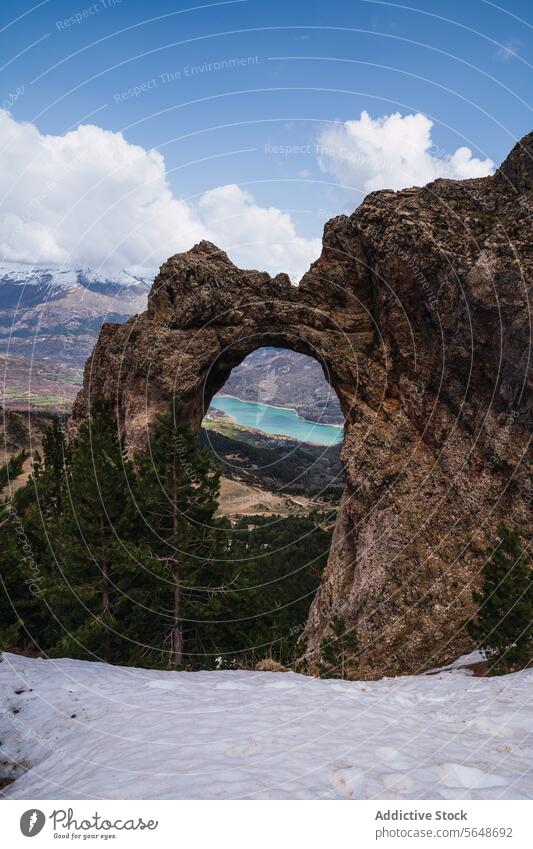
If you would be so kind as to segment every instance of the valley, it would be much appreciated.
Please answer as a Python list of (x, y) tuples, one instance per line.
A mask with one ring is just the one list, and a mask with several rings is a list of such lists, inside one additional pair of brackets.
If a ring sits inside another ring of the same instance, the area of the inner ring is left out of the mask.
[[(336, 395), (326, 381), (318, 361), (292, 351), (267, 347), (258, 349), (233, 370), (221, 394), (216, 396), (205, 418), (199, 440), (213, 452), (222, 472), (219, 514), (234, 518), (253, 514), (289, 516), (335, 507), (344, 484), (339, 456), (343, 419)], [(42, 430), (49, 414), (68, 414), (82, 384), (83, 368), (104, 322), (122, 322), (145, 308), (153, 274), (4, 263), (0, 267), (0, 405), (5, 411), (4, 461), (18, 451), (39, 449)], [(25, 480), (32, 466), (29, 458), (24, 465)], [(30, 438), (28, 411), (35, 431)]]
[(324, 425), (301, 418), (295, 410), (289, 407), (274, 406), (263, 403), (250, 401), (243, 401), (237, 398), (223, 394), (219, 394), (213, 398), (211, 405), (214, 409), (222, 412), (242, 426), (251, 428), (275, 437), (279, 436), (286, 437), (302, 442), (324, 446), (338, 444), (342, 439), (342, 428), (337, 425)]
[(252, 402), (282, 408), (287, 407), (294, 410), (300, 418), (308, 422), (319, 422), (323, 425), (331, 425), (342, 426), (344, 420), (336, 394), (326, 381), (325, 375), (318, 361), (307, 356), (289, 350), (270, 347), (262, 347), (253, 352), (238, 366), (234, 368), (223, 389), (224, 396), (232, 396), (242, 401)]
[(273, 493), (279, 498), (289, 499), (288, 506), (293, 505), (298, 513), (302, 509), (294, 503), (294, 497), (307, 496), (315, 509), (322, 505), (335, 506), (343, 490), (344, 479), (340, 456), (340, 445), (319, 446), (301, 442), (284, 437), (274, 437), (236, 424), (226, 417), (210, 413), (204, 420), (199, 439), (201, 444), (209, 448), (222, 472), (223, 478), (245, 484), (255, 491), (258, 487), (266, 493)]

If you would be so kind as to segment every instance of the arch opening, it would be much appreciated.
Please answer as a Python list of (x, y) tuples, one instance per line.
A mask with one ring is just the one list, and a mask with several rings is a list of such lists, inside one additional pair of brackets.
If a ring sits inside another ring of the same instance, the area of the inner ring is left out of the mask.
[[(308, 511), (327, 505), (328, 509), (339, 501), (344, 484), (340, 453), (344, 431), (344, 419), (339, 400), (330, 382), (326, 380), (327, 371), (318, 359), (291, 349), (264, 345), (256, 348), (231, 370), (226, 380), (215, 394), (212, 389), (219, 383), (220, 372), (215, 361), (212, 369), (216, 377), (207, 376), (204, 403), (205, 412), (201, 434), (201, 441), (211, 449), (223, 472), (224, 496), (228, 489), (237, 489), (237, 482), (265, 490), (265, 498), (274, 513), (277, 506), (285, 515), (303, 510), (290, 500), (295, 496), (303, 496), (305, 507)], [(223, 504), (221, 508), (228, 516), (239, 511)], [(243, 508), (248, 515), (254, 506), (244, 498)], [(235, 483), (230, 487), (226, 479)]]
[[(262, 393), (272, 401), (272, 406), (288, 406), (285, 402), (287, 393), (289, 402), (314, 421), (318, 414), (324, 424), (343, 425), (345, 420), (342, 408), (342, 402), (334, 386), (334, 376), (331, 365), (313, 343), (298, 334), (286, 333), (254, 334), (249, 337), (237, 340), (233, 339), (223, 348), (209, 365), (204, 382), (202, 415), (206, 414), (213, 399), (219, 393), (228, 394), (238, 383), (242, 387), (242, 378), (251, 365), (254, 369), (253, 380), (248, 380), (249, 400), (260, 402)], [(269, 381), (274, 379), (278, 382), (267, 391), (263, 386), (262, 368), (266, 368)], [(309, 387), (308, 376), (312, 381), (313, 389), (319, 389), (318, 396), (304, 401), (304, 396)], [(298, 389), (298, 367), (302, 368), (302, 376), (306, 382)], [(282, 385), (284, 370), (291, 383)], [(270, 397), (273, 390), (277, 397)], [(255, 386), (256, 397), (252, 397)]]
[(241, 596), (243, 625), (238, 654), (239, 662), (250, 665), (270, 659), (283, 664), (294, 663), (303, 650), (299, 641), (328, 560), (339, 501), (344, 488), (344, 478), (340, 456), (344, 419), (338, 398), (319, 359), (284, 346), (259, 345), (232, 368), (216, 393), (212, 394), (232, 358), (229, 352), (222, 354), (223, 369), (215, 362), (205, 381), (204, 416), (198, 440), (210, 450), (221, 472), (218, 516), (228, 522), (230, 538), (230, 560), (239, 563), (234, 591)]

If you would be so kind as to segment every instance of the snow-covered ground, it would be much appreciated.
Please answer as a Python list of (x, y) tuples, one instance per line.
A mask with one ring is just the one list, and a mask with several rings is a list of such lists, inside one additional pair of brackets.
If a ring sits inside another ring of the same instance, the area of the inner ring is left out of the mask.
[(453, 799), (532, 798), (533, 790), (533, 670), (503, 677), (473, 678), (464, 670), (454, 669), (432, 675), (363, 682), (320, 680), (291, 673), (219, 672), (181, 673), (116, 667), (72, 660), (36, 660), (6, 654), (0, 668), (0, 776), (20, 776), (2, 792), (8, 798), (30, 799), (75, 798), (226, 798)]

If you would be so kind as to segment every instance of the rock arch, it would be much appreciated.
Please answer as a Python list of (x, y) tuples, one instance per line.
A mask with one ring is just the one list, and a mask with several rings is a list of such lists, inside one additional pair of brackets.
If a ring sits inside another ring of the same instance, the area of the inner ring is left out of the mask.
[(423, 188), (375, 192), (350, 216), (335, 217), (325, 227), (322, 254), (296, 288), (286, 276), (239, 270), (220, 249), (205, 241), (164, 263), (150, 293), (147, 311), (122, 325), (105, 324), (85, 371), (84, 384), (73, 409), (73, 428), (85, 417), (93, 396), (114, 398), (128, 445), (142, 448), (149, 419), (177, 392), (183, 399), (185, 417), (198, 428), (210, 400), (234, 367), (256, 348), (268, 345), (288, 348), (316, 357), (339, 398), (346, 420), (342, 457), (347, 479), (327, 568), (302, 638), (310, 658), (336, 613), (357, 627), (364, 648), (363, 665), (368, 676), (409, 672), (452, 659), (469, 646), (463, 622), (472, 611), (471, 595), (501, 519), (518, 521), (530, 539), (531, 469), (526, 452), (530, 433), (530, 288), (532, 275), (533, 139), (532, 133), (518, 144), (494, 176), (466, 181), (438, 180)]

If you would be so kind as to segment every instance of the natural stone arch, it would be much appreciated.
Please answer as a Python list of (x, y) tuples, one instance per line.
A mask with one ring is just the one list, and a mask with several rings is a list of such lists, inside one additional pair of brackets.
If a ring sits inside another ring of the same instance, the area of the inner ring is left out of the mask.
[[(176, 389), (182, 397), (189, 422), (198, 427), (213, 396), (225, 383), (231, 371), (256, 349), (268, 345), (291, 350), (311, 356), (321, 364), (326, 378), (338, 393), (343, 411), (347, 416), (356, 380), (356, 354), (373, 341), (373, 320), (357, 295), (339, 288), (328, 301), (315, 297), (314, 286), (308, 292), (304, 280), (298, 288), (291, 285), (288, 277), (282, 273), (273, 279), (266, 273), (239, 270), (231, 263), (226, 254), (211, 243), (201, 242), (188, 252), (172, 257), (163, 265), (150, 294), (146, 317), (151, 326), (164, 327), (169, 331), (177, 357), (175, 364)], [(159, 393), (159, 381), (152, 370), (149, 390)], [(170, 372), (166, 367), (161, 376), (164, 382)]]
[(439, 180), (423, 188), (371, 193), (353, 215), (334, 218), (325, 227), (322, 255), (295, 288), (286, 276), (239, 270), (216, 246), (204, 242), (167, 260), (154, 283), (146, 312), (122, 325), (105, 324), (85, 371), (84, 384), (73, 409), (73, 428), (86, 416), (92, 397), (115, 399), (126, 442), (142, 449), (149, 421), (175, 392), (183, 398), (185, 418), (197, 429), (211, 398), (246, 355), (265, 344), (288, 348), (317, 357), (339, 398), (346, 422), (342, 456), (347, 480), (323, 583), (312, 605), (302, 642), (311, 658), (335, 613), (357, 628), (364, 650), (363, 667), (368, 675), (394, 674), (450, 660), (470, 646), (463, 624), (473, 609), (471, 594), (494, 539), (499, 519), (517, 520), (530, 539), (531, 467), (527, 461), (531, 400), (529, 365), (530, 316), (528, 287), (532, 278), (533, 134), (515, 148), (495, 176), (459, 182)]

